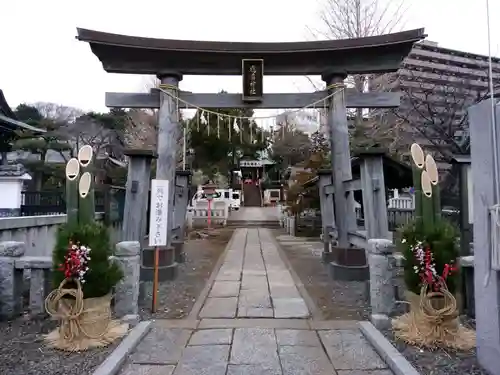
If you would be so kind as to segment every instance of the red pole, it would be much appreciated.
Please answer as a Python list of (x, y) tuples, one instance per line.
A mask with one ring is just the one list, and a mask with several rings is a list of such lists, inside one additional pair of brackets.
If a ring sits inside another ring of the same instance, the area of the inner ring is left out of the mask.
[(158, 278), (159, 258), (159, 248), (157, 247), (155, 248), (154, 259), (154, 274), (153, 285), (152, 306), (152, 312), (155, 313), (157, 309), (157, 303), (158, 283)]
[(208, 208), (207, 225), (210, 230), (211, 224), (211, 199), (208, 199)]

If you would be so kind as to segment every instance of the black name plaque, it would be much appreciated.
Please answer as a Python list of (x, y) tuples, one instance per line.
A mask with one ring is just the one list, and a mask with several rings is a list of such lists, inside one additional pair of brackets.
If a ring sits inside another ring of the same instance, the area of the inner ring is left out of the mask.
[(245, 102), (261, 102), (263, 98), (263, 89), (264, 67), (264, 59), (242, 59), (242, 69), (243, 89), (242, 100)]

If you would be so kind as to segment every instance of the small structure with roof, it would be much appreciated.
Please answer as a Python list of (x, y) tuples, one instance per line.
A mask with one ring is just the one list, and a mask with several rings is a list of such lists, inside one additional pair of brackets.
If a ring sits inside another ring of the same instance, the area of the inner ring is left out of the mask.
[(8, 164), (7, 154), (11, 149), (11, 144), (18, 136), (18, 131), (29, 131), (38, 134), (46, 133), (46, 131), (24, 123), (18, 120), (15, 114), (9, 106), (1, 89), (0, 90), (0, 190), (2, 193), (0, 196), (0, 216), (14, 216), (19, 214), (22, 202), (22, 194), (24, 182), (31, 179), (31, 177), (21, 164)]
[(0, 195), (0, 217), (9, 216), (19, 216), (20, 214), (21, 205), (23, 204), (22, 193), (25, 181), (28, 181), (32, 179), (23, 166), (19, 164), (7, 165), (0, 166), (0, 191), (2, 192)]

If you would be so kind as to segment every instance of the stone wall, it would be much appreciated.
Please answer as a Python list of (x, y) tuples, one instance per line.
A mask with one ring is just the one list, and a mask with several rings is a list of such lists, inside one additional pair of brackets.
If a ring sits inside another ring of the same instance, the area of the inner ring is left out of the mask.
[[(0, 218), (0, 242), (11, 241), (21, 242), (25, 244), (25, 256), (51, 256), (56, 239), (56, 235), (58, 226), (66, 222), (66, 214), (60, 215), (27, 216), (23, 217), (8, 217)], [(121, 223), (112, 226), (110, 233), (112, 244), (119, 242), (121, 238)], [(102, 220), (103, 214), (99, 212), (96, 216), (96, 220)]]

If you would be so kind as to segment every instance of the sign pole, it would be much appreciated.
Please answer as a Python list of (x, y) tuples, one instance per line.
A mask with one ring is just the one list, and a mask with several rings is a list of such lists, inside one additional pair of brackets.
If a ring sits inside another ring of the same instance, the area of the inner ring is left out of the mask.
[(157, 309), (157, 305), (158, 285), (159, 261), (159, 247), (155, 247), (154, 258), (154, 272), (153, 285), (152, 306), (152, 312), (155, 313)]

